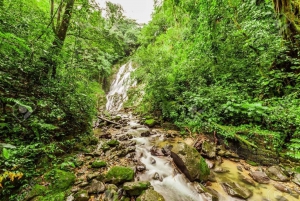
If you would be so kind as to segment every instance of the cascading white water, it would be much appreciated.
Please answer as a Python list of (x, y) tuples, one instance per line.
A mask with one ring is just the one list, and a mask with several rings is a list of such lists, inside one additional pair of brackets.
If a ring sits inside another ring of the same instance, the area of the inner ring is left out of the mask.
[(110, 87), (110, 90), (106, 97), (107, 98), (106, 109), (108, 111), (119, 111), (122, 107), (124, 102), (128, 99), (127, 94), (127, 92), (130, 87), (135, 85), (135, 83), (129, 83), (131, 82), (130, 78), (130, 74), (135, 70), (132, 66), (132, 62), (128, 63), (124, 64), (119, 70), (115, 78)]
[[(137, 144), (137, 155), (141, 155), (140, 161), (146, 166), (147, 170), (141, 174), (139, 174), (139, 180), (144, 181), (150, 181), (155, 190), (162, 195), (168, 201), (202, 201), (206, 200), (196, 190), (193, 186), (183, 174), (178, 172), (178, 171), (172, 162), (172, 159), (167, 157), (160, 157), (151, 155), (150, 150), (151, 146), (147, 138), (136, 138)], [(152, 179), (155, 174), (159, 175), (160, 179)], [(154, 158), (155, 163), (151, 162)]]

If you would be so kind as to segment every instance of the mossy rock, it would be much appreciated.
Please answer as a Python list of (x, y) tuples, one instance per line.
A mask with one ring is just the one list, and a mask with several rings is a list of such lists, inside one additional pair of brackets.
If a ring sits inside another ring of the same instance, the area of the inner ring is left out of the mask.
[(144, 124), (147, 126), (151, 128), (155, 126), (156, 125), (156, 121), (153, 119), (148, 119), (144, 121)]
[(245, 162), (250, 165), (254, 166), (258, 166), (259, 165), (255, 162), (250, 160), (246, 160)]
[(109, 150), (111, 148), (108, 144), (104, 143), (101, 147), (102, 150), (105, 151)]
[(107, 165), (105, 161), (94, 161), (91, 166), (93, 168), (97, 168), (106, 167)]
[(124, 182), (128, 181), (132, 181), (134, 177), (134, 170), (129, 167), (118, 166), (114, 166), (108, 171), (105, 177), (105, 180), (114, 184), (124, 183)]
[(81, 190), (77, 192), (74, 196), (74, 201), (87, 201), (89, 200), (89, 196), (87, 191), (85, 190)]
[(137, 201), (165, 201), (164, 197), (157, 192), (151, 189), (146, 190), (142, 195), (141, 195), (135, 200)]
[(30, 201), (65, 201), (65, 198), (66, 196), (64, 192), (60, 192), (60, 193), (53, 194), (49, 194), (45, 196), (40, 196), (36, 197), (32, 200)]
[(139, 181), (135, 182), (127, 182), (123, 184), (123, 188), (129, 195), (134, 196), (141, 195), (143, 191), (149, 188), (151, 184), (150, 183), (149, 181)]
[(37, 186), (36, 184), (28, 194), (25, 200), (30, 200), (35, 197), (40, 196), (42, 196), (46, 194), (47, 192), (47, 188), (45, 186), (39, 185), (37, 183)]
[(59, 192), (64, 191), (71, 187), (74, 184), (76, 177), (73, 173), (57, 169), (53, 169), (45, 175), (46, 181), (51, 182), (51, 184), (50, 189), (54, 192)]
[(110, 147), (114, 147), (120, 144), (121, 143), (117, 140), (113, 139), (114, 140), (109, 140), (106, 144), (110, 146)]

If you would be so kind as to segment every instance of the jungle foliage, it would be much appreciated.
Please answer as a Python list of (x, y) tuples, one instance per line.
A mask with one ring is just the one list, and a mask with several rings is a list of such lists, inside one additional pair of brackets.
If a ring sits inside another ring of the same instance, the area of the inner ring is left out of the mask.
[(196, 133), (216, 131), (225, 137), (236, 138), (236, 133), (229, 130), (242, 131), (239, 133), (265, 133), (263, 139), (271, 139), (276, 138), (276, 152), (287, 148), (289, 157), (300, 158), (298, 142), (300, 134), (299, 64), (299, 1), (269, 0), (214, 0), (210, 1), (198, 0), (165, 0), (161, 3), (157, 2), (152, 21), (142, 29), (139, 39), (141, 45), (135, 55), (135, 61), (141, 66), (136, 72), (136, 78), (141, 83), (146, 83), (144, 100), (139, 109), (142, 112), (152, 112), (161, 113), (164, 120), (175, 122), (182, 129), (189, 129)]
[[(96, 114), (96, 105), (101, 103), (101, 97), (105, 94), (100, 88), (110, 74), (112, 65), (133, 52), (137, 45), (137, 36), (140, 30), (139, 25), (133, 20), (124, 17), (122, 7), (108, 2), (107, 15), (103, 17), (101, 8), (93, 1), (83, 0), (42, 1), (36, 0), (0, 0), (0, 154), (0, 198), (6, 200), (18, 200), (22, 194), (12, 194), (12, 190), (21, 185), (28, 185), (32, 177), (39, 174), (39, 170), (46, 163), (48, 168), (62, 161), (56, 156), (70, 153), (74, 150), (80, 149), (79, 144), (84, 146), (94, 140), (90, 137), (92, 121)], [(21, 182), (16, 182), (19, 178)]]

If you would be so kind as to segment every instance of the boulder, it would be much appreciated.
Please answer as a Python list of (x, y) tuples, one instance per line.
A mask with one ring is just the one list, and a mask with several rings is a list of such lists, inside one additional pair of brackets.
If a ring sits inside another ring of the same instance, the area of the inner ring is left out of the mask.
[(254, 186), (256, 186), (255, 182), (250, 178), (247, 177), (241, 174), (240, 173), (238, 177), (239, 179), (239, 180), (246, 184)]
[(25, 199), (26, 201), (38, 196), (42, 196), (46, 194), (47, 192), (47, 188), (44, 186), (40, 185), (36, 184), (38, 185), (33, 186), (32, 190), (30, 191)]
[(64, 191), (71, 187), (74, 183), (76, 178), (74, 174), (70, 172), (67, 172), (62, 170), (56, 169), (54, 169), (45, 174), (45, 177), (46, 181), (51, 182), (51, 184), (50, 189), (57, 192)]
[(87, 191), (85, 190), (81, 190), (77, 192), (74, 196), (74, 201), (87, 201), (89, 200), (89, 196)]
[(97, 179), (93, 179), (90, 185), (85, 188), (88, 192), (89, 193), (95, 194), (102, 193), (104, 192), (106, 188), (104, 184), (104, 183), (101, 182), (96, 180)]
[(93, 168), (97, 168), (106, 167), (106, 165), (107, 165), (105, 161), (94, 161), (91, 166)]
[(149, 181), (138, 181), (136, 182), (126, 182), (123, 184), (123, 188), (128, 194), (132, 196), (136, 196), (141, 195), (143, 191), (149, 188), (151, 184), (150, 183)]
[(299, 186), (300, 186), (300, 174), (298, 173), (296, 174), (295, 174), (292, 180), (293, 182)]
[(204, 141), (202, 144), (202, 151), (203, 155), (208, 157), (209, 158), (215, 158), (216, 156), (216, 147), (214, 143), (208, 141)]
[(226, 173), (231, 171), (225, 169), (221, 167), (215, 167), (213, 171), (216, 173)]
[(270, 180), (266, 174), (267, 173), (265, 173), (261, 171), (253, 171), (255, 172), (250, 172), (249, 175), (257, 182), (262, 184), (266, 184), (270, 182)]
[(155, 120), (153, 119), (148, 119), (144, 121), (144, 124), (149, 127), (151, 128), (155, 126), (157, 124)]
[(230, 196), (246, 199), (252, 196), (253, 195), (252, 191), (241, 185), (237, 183), (233, 182), (226, 182), (221, 184), (223, 188)]
[(276, 183), (272, 185), (278, 190), (282, 192), (291, 193), (292, 192), (291, 189), (290, 189), (287, 187), (279, 183)]
[(118, 166), (114, 166), (109, 170), (105, 176), (105, 181), (106, 181), (110, 182), (114, 184), (118, 184), (123, 183), (127, 181), (132, 181), (134, 177), (134, 172), (132, 168), (128, 167)]
[(165, 201), (164, 197), (157, 192), (151, 189), (147, 189), (144, 193), (137, 198), (136, 201)]
[(114, 147), (120, 144), (118, 140), (112, 139), (113, 140), (109, 140), (106, 144), (110, 146), (110, 147)]
[(200, 181), (207, 180), (208, 176), (210, 173), (210, 171), (204, 159), (194, 147), (190, 146), (183, 142), (178, 142), (173, 145), (173, 146), (171, 150), (171, 156), (173, 160), (176, 165), (185, 175), (191, 182), (196, 181)]
[(201, 184), (197, 182), (194, 182), (193, 185), (197, 192), (202, 195), (205, 199), (205, 200), (214, 201), (218, 201), (219, 199), (218, 193), (214, 190), (209, 188), (207, 188)]
[(289, 179), (284, 173), (282, 169), (278, 166), (272, 166), (270, 167), (266, 170), (266, 172), (267, 176), (271, 179), (277, 181), (286, 182), (284, 181), (289, 181)]

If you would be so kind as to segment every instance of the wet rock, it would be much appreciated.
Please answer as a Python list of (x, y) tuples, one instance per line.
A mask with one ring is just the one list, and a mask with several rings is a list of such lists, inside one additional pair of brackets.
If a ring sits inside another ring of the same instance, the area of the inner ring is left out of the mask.
[(110, 139), (112, 138), (112, 134), (110, 133), (104, 133), (100, 135), (99, 138)]
[(99, 194), (97, 193), (102, 193), (104, 192), (106, 188), (104, 184), (104, 183), (101, 182), (96, 180), (97, 179), (93, 179), (90, 185), (85, 188), (86, 191), (87, 189), (88, 193)]
[(237, 166), (238, 171), (243, 172), (242, 166)]
[(296, 193), (300, 195), (300, 190), (295, 186), (293, 189)]
[(147, 190), (135, 200), (140, 201), (165, 201), (164, 197), (157, 192), (151, 189), (147, 189)]
[(224, 169), (221, 167), (215, 167), (213, 171), (216, 173), (226, 173), (231, 171)]
[(190, 146), (185, 143), (181, 142), (177, 142), (179, 143), (174, 144), (172, 149), (171, 152), (171, 156), (173, 160), (176, 165), (187, 178), (191, 181), (198, 181), (207, 180), (210, 171), (204, 159), (194, 147)]
[(249, 174), (255, 181), (259, 183), (266, 184), (270, 182), (270, 180), (266, 174), (264, 172), (260, 171), (253, 171), (255, 172), (250, 172)]
[(216, 156), (216, 147), (214, 143), (213, 142), (205, 141), (202, 144), (202, 155), (203, 155), (209, 158), (215, 158)]
[(250, 178), (247, 177), (241, 174), (240, 173), (238, 177), (239, 179), (239, 180), (246, 184), (254, 186), (256, 186), (255, 182)]
[(122, 134), (124, 135), (119, 135), (116, 137), (118, 141), (125, 141), (129, 139), (128, 135), (126, 134)]
[(207, 163), (208, 168), (212, 169), (215, 165), (214, 161), (211, 161), (207, 159), (205, 159), (206, 165)]
[(171, 155), (171, 151), (172, 147), (171, 145), (165, 145), (162, 149), (162, 153), (166, 156), (170, 156)]
[(155, 146), (151, 147), (150, 151), (151, 155), (156, 156), (164, 156), (164, 155), (160, 148), (159, 148)]
[(214, 174), (211, 170), (207, 180), (212, 182), (216, 182), (217, 181), (216, 178), (215, 174)]
[(114, 127), (114, 128), (119, 129), (123, 128), (122, 127), (122, 125), (118, 124), (117, 123)]
[(150, 131), (146, 131), (141, 133), (141, 137), (149, 137), (151, 135)]
[(81, 190), (77, 192), (74, 196), (74, 201), (87, 201), (89, 200), (89, 196), (87, 191), (85, 190)]
[(209, 200), (210, 201), (219, 201), (219, 196), (217, 191), (209, 187), (206, 188), (208, 192), (204, 194), (207, 196), (208, 194)]
[(282, 196), (276, 196), (275, 200), (276, 198), (276, 201), (287, 201), (289, 200)]
[(106, 165), (107, 165), (105, 161), (97, 161), (99, 160), (95, 161), (91, 164), (92, 169), (93, 168), (97, 168), (106, 167)]
[(282, 169), (278, 166), (272, 166), (270, 167), (266, 170), (266, 172), (267, 176), (271, 179), (277, 181), (286, 182), (284, 181), (289, 181), (289, 179), (284, 173)]
[(206, 199), (204, 200), (213, 201), (217, 201), (219, 200), (218, 195), (219, 194), (215, 191), (209, 188), (207, 188), (201, 184), (197, 182), (194, 182), (193, 185), (196, 190), (199, 194), (203, 194), (201, 195)]
[(287, 187), (279, 183), (276, 183), (272, 185), (278, 190), (282, 192), (290, 193), (291, 191), (292, 190)]
[(239, 158), (239, 156), (235, 153), (231, 151), (229, 151), (227, 150), (224, 154), (225, 157), (228, 158)]
[(133, 196), (137, 196), (142, 194), (142, 192), (150, 187), (150, 182), (148, 181), (140, 181), (136, 182), (126, 182), (123, 184), (123, 188), (129, 195)]
[(223, 162), (223, 160), (221, 156), (217, 156), (216, 159), (216, 163), (215, 161), (216, 166), (218, 166), (222, 164)]
[(221, 184), (223, 188), (230, 196), (246, 199), (252, 196), (252, 191), (241, 185), (237, 183), (233, 182), (226, 182)]
[(292, 181), (299, 186), (300, 186), (300, 174), (298, 173), (296, 173), (293, 178)]
[(152, 157), (150, 157), (150, 162), (151, 164), (155, 164), (156, 162), (156, 160)]
[(144, 164), (140, 162), (136, 165), (136, 170), (139, 172), (144, 172), (142, 171), (146, 170), (146, 168), (145, 164)]
[(160, 176), (156, 171), (154, 175), (152, 178), (155, 180), (160, 180)]
[(114, 166), (109, 170), (105, 176), (105, 181), (110, 182), (114, 184), (124, 183), (124, 182), (128, 181), (132, 181), (134, 177), (134, 172), (131, 168), (127, 167), (119, 166)]

